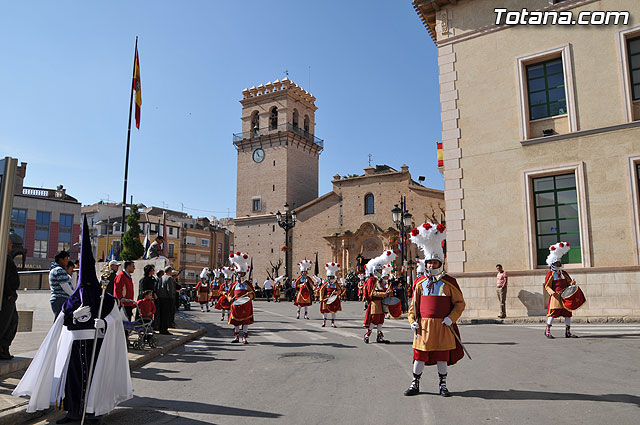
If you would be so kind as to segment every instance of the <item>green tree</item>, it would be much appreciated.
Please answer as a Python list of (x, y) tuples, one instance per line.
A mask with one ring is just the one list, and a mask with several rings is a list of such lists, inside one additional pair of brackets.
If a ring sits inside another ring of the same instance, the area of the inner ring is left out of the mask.
[(123, 236), (122, 245), (123, 243), (122, 260), (127, 261), (136, 260), (142, 257), (144, 253), (144, 248), (139, 238), (141, 231), (138, 223), (140, 216), (136, 205), (132, 205), (130, 209), (130, 214), (126, 221), (127, 221), (128, 229)]

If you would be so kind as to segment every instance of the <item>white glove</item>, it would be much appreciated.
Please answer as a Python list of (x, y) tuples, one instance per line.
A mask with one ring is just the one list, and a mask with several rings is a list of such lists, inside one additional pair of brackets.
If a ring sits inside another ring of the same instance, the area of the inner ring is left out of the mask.
[(104, 331), (106, 327), (106, 324), (104, 320), (102, 319), (94, 319), (94, 325), (95, 329), (103, 330)]
[(451, 317), (446, 316), (448, 317), (445, 317), (442, 323), (446, 325), (447, 326), (451, 326), (453, 322), (452, 321), (450, 318)]
[(411, 328), (414, 332), (418, 330), (419, 326), (417, 321), (412, 323), (411, 324), (410, 326)]

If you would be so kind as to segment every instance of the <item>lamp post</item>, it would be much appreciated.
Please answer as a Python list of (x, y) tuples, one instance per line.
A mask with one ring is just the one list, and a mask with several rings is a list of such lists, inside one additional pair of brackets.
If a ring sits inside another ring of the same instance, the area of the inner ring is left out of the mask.
[(276, 214), (276, 217), (278, 225), (285, 230), (285, 276), (289, 282), (289, 269), (288, 252), (290, 251), (289, 240), (289, 231), (295, 226), (296, 222), (296, 211), (290, 212), (290, 208), (288, 203), (284, 203), (284, 215), (278, 210)]
[(412, 225), (412, 214), (407, 211), (406, 206), (406, 197), (402, 196), (400, 202), (400, 208), (397, 203), (391, 211), (393, 220), (399, 233), (401, 243), (400, 247), (401, 259), (401, 281), (403, 282), (403, 286), (408, 287), (410, 283), (407, 276), (407, 239), (407, 233)]

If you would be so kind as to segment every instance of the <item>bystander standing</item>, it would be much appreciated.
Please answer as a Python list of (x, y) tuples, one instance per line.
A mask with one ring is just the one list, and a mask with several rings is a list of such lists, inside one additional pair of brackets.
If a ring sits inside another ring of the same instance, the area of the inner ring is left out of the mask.
[(118, 273), (118, 270), (121, 263), (115, 260), (111, 260), (109, 263), (109, 270), (110, 268), (108, 279), (109, 283), (107, 285), (106, 292), (112, 295), (115, 295), (114, 289), (115, 279)]
[(157, 283), (155, 290), (158, 298), (157, 323), (158, 321), (159, 333), (167, 335), (171, 335), (168, 330), (171, 319), (174, 288), (175, 284), (171, 275), (172, 271), (172, 266), (167, 266), (164, 271), (164, 273), (161, 278)]
[(17, 294), (17, 290), (19, 286), (19, 275), (16, 266), (10, 253), (12, 249), (12, 235), (10, 235), (8, 245), (5, 274), (3, 285), (4, 285), (0, 310), (0, 360), (10, 360), (14, 357), (9, 353), (9, 348), (16, 334), (18, 326), (18, 315), (16, 306)]
[(114, 287), (115, 294), (114, 295), (120, 302), (123, 307), (126, 316), (129, 321), (131, 321), (133, 313), (133, 309), (137, 306), (134, 300), (134, 288), (132, 278), (133, 273), (135, 270), (135, 263), (132, 261), (125, 261), (123, 269), (115, 278)]
[(500, 305), (500, 313), (497, 317), (502, 319), (506, 317), (506, 297), (507, 291), (508, 277), (507, 273), (503, 268), (501, 264), (496, 265), (497, 273), (497, 285), (496, 289), (497, 295)]
[(268, 302), (269, 302), (272, 296), (273, 290), (273, 283), (267, 276), (267, 278), (263, 284), (264, 292), (265, 292), (265, 296)]
[(49, 275), (49, 283), (51, 295), (50, 300), (51, 307), (54, 315), (54, 322), (66, 301), (73, 292), (73, 288), (71, 283), (71, 279), (66, 270), (67, 263), (69, 262), (69, 252), (62, 250), (55, 255), (54, 260), (55, 260), (51, 265)]

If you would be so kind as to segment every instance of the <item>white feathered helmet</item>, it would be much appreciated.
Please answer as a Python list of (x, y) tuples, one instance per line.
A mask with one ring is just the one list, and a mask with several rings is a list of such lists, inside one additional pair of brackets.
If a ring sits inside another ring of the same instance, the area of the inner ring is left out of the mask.
[(336, 276), (336, 272), (340, 269), (340, 265), (339, 263), (331, 262), (332, 263), (327, 263), (325, 264), (326, 274), (327, 277), (333, 276), (335, 277)]
[(208, 279), (210, 275), (210, 270), (208, 267), (204, 267), (206, 268), (203, 268), (200, 274), (200, 278), (201, 280)]
[(313, 263), (312, 261), (306, 259), (299, 262), (300, 271), (308, 271), (311, 267)]
[(396, 254), (390, 250), (385, 250), (381, 255), (370, 260), (366, 265), (366, 270), (367, 274), (372, 275), (375, 270), (379, 270), (381, 272), (384, 265), (390, 263), (396, 259)]
[(383, 267), (382, 272), (382, 276), (385, 277), (389, 277), (393, 269), (393, 265), (391, 264), (385, 264)]
[(229, 280), (233, 278), (234, 271), (233, 267), (232, 267), (224, 266), (226, 267), (222, 267), (221, 271), (224, 276), (224, 278)]
[(215, 279), (218, 279), (220, 276), (222, 272), (221, 269), (216, 268), (211, 271), (215, 277)]
[(425, 273), (426, 268), (424, 259), (419, 259), (417, 262), (417, 270), (416, 272), (418, 276), (419, 276)]
[(247, 273), (249, 266), (249, 258), (248, 254), (239, 251), (235, 253), (230, 253), (229, 257), (230, 261), (235, 267), (235, 271), (238, 273)]
[(546, 263), (550, 266), (556, 262), (561, 261), (562, 257), (570, 250), (569, 242), (558, 242), (558, 243), (551, 245), (549, 248), (550, 253), (546, 259)]
[(444, 254), (442, 244), (446, 237), (445, 226), (441, 224), (436, 225), (426, 221), (425, 223), (411, 230), (411, 240), (423, 251), (426, 261), (431, 260), (439, 260), (441, 264), (444, 264)]

